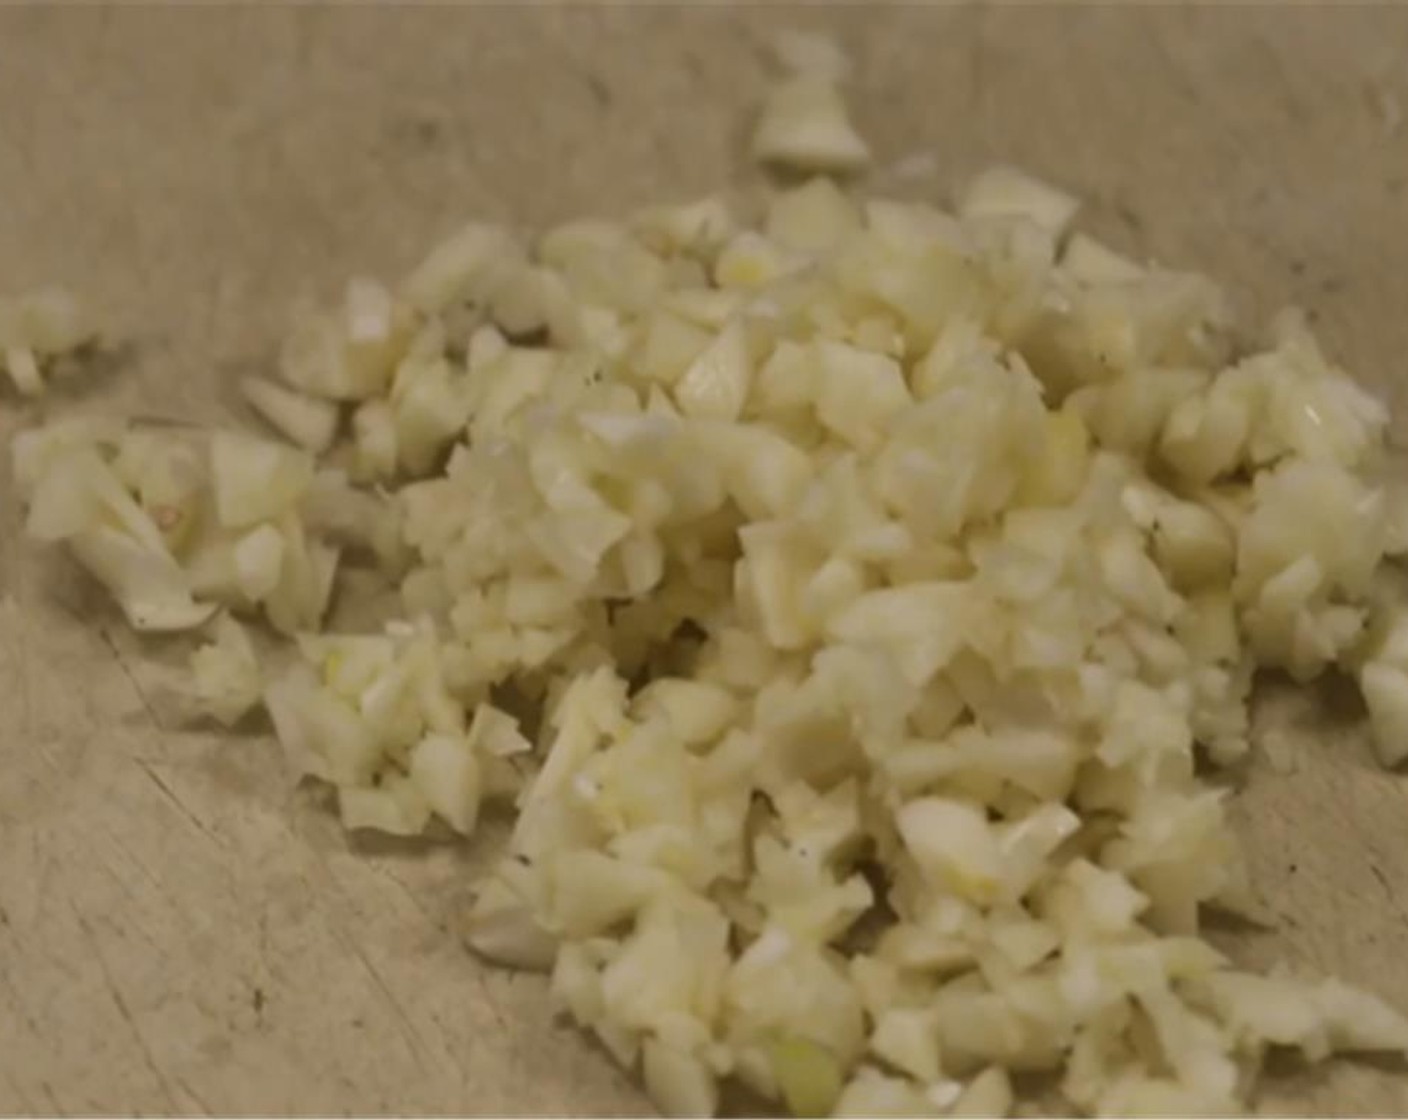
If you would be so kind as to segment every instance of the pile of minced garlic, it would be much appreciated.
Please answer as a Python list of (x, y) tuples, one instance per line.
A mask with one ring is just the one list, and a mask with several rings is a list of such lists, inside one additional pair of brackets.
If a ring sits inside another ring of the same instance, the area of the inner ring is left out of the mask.
[[(1106, 1115), (1239, 1112), (1266, 1051), (1404, 1050), (1408, 1021), (1364, 991), (1237, 970), (1198, 933), (1204, 907), (1243, 905), (1248, 892), (1221, 792), (1197, 775), (1248, 752), (1248, 693), (1257, 666), (1358, 679), (1386, 765), (1408, 756), (1408, 624), (1384, 561), (1408, 549), (1403, 519), (1381, 485), (1386, 410), (1324, 357), (1299, 316), (1282, 315), (1255, 349), (1234, 344), (1219, 290), (1205, 278), (1135, 263), (1071, 228), (1075, 200), (1018, 172), (999, 168), (974, 180), (954, 211), (865, 197), (825, 174), (774, 192), (755, 214), (713, 197), (612, 221), (571, 221), (529, 241), (498, 225), (466, 225), (395, 287), (354, 279), (341, 306), (299, 324), (273, 377), (245, 382), (246, 398), (278, 437), (78, 417), (21, 434), (12, 448), (34, 538), (65, 542), (141, 631), (208, 627), (213, 640), (193, 656), (195, 687), (210, 713), (229, 724), (261, 704), (301, 770), (334, 788), (347, 828), (470, 834), (486, 801), (517, 808), (507, 855), (479, 886), (469, 941), (492, 960), (548, 972), (561, 1004), (674, 1115), (710, 1115), (730, 1078), (800, 1115), (998, 1115), (1017, 1109), (1012, 1074), (1041, 1072), (1067, 1108)], [(756, 134), (755, 155), (796, 171), (848, 174), (869, 159), (839, 94), (844, 60), (827, 43), (792, 35)], [(0, 306), (3, 364), (22, 390), (38, 390), (47, 356), (82, 337), (72, 305), (53, 294)], [(330, 603), (347, 568), (374, 572), (399, 595), (399, 619), (372, 633), (324, 630)], [(237, 617), (263, 621), (297, 649), (291, 668), (271, 671)]]

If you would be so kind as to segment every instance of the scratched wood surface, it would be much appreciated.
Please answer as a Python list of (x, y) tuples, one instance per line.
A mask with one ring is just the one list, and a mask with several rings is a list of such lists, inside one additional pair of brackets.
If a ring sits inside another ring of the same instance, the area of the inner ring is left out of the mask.
[[(761, 86), (766, 28), (786, 24), (835, 28), (858, 54), (857, 114), (896, 190), (935, 198), (991, 159), (1016, 161), (1085, 195), (1092, 226), (1122, 246), (1222, 276), (1253, 317), (1290, 300), (1311, 306), (1333, 350), (1398, 406), (1408, 315), (1408, 9), (810, 9), (704, 9), (665, 9), (0, 9), (0, 290), (59, 280), (82, 292), (105, 317), (113, 344), (89, 386), (28, 407), (0, 397), (0, 439), (51, 412), (79, 406), (215, 419), (227, 410), (231, 374), (265, 363), (292, 299), (330, 293), (355, 270), (395, 275), (429, 242), (475, 213), (536, 224), (579, 213), (616, 214), (659, 196), (690, 196), (749, 173), (740, 157), (746, 114)], [(5, 459), (0, 489), (0, 1111), (44, 1113), (642, 1113), (648, 1106), (602, 1054), (555, 1020), (541, 981), (482, 969), (461, 948), (452, 927), (484, 845), (421, 851), (350, 846), (316, 798), (295, 789), (266, 736), (220, 736), (182, 726), (169, 690), (182, 643), (136, 641), (69, 563), (22, 542)], [(1281, 739), (1275, 767), (1262, 757), (1249, 770), (1236, 809), (1276, 928), (1225, 937), (1243, 959), (1342, 973), (1408, 1007), (1408, 781), (1373, 770), (1353, 703), (1270, 687), (1258, 705), (1257, 726)], [(1408, 1112), (1408, 1073), (1361, 1064), (1277, 1072), (1265, 1108), (1350, 1114)]]

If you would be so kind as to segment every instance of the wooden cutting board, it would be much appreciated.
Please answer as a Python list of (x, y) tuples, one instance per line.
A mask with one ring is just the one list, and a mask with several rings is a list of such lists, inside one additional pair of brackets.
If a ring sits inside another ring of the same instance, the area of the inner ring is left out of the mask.
[[(292, 300), (332, 295), (353, 272), (396, 276), (431, 242), (474, 214), (535, 224), (578, 214), (616, 215), (659, 197), (690, 197), (751, 174), (742, 155), (747, 115), (762, 86), (767, 31), (786, 24), (832, 29), (856, 52), (856, 114), (879, 155), (879, 181), (906, 195), (939, 198), (992, 159), (1015, 162), (1082, 194), (1093, 229), (1126, 249), (1220, 276), (1254, 317), (1294, 300), (1313, 308), (1331, 350), (1396, 404), (1408, 380), (1408, 9), (1028, 8), (750, 9), (688, 8), (241, 9), (91, 10), (31, 7), (0, 10), (0, 291), (62, 281), (102, 312), (113, 345), (88, 384), (27, 406), (0, 395), (0, 439), (46, 415), (80, 406), (209, 419), (225, 414), (233, 374), (265, 366)], [(318, 800), (294, 789), (271, 740), (183, 729), (168, 693), (182, 643), (137, 641), (68, 561), (22, 542), (6, 457), (0, 487), (0, 1112), (639, 1113), (649, 1106), (600, 1051), (554, 1020), (542, 980), (483, 969), (463, 951), (452, 927), (483, 849), (351, 845)], [(1373, 768), (1355, 701), (1271, 685), (1256, 709), (1278, 749), (1249, 768), (1236, 810), (1275, 929), (1220, 933), (1242, 959), (1341, 974), (1408, 1008), (1408, 780)], [(1408, 1073), (1345, 1063), (1311, 1074), (1289, 1068), (1272, 1080), (1266, 1107), (1290, 1112), (1408, 1113)]]

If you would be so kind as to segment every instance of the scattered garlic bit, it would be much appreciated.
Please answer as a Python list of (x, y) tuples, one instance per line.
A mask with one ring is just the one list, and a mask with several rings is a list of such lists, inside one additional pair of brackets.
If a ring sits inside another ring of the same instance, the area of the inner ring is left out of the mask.
[(430, 819), (430, 807), (419, 789), (404, 776), (395, 776), (377, 789), (342, 787), (337, 793), (342, 824), (349, 830), (369, 830), (397, 836), (414, 836), (420, 834)]
[(1376, 753), (1384, 766), (1397, 766), (1408, 758), (1408, 614), (1398, 614), (1382, 625), (1381, 633), (1372, 636), (1365, 650), (1369, 655), (1358, 671), (1359, 684), (1368, 709)]
[[(179, 528), (182, 510), (161, 500), (160, 486), (134, 493), (117, 474), (124, 441), (130, 450), (132, 442), (98, 426), (64, 425), (14, 442), (16, 480), (29, 505), (26, 529), (33, 536), (43, 541), (66, 542), (77, 559), (111, 592), (132, 626), (140, 630), (171, 630), (192, 628), (206, 621), (214, 611), (213, 605), (198, 603), (171, 548), (168, 533)], [(158, 480), (163, 464), (154, 461), (147, 469), (150, 478)]]
[(192, 655), (191, 666), (197, 698), (207, 713), (226, 726), (232, 726), (261, 702), (263, 689), (262, 674), (254, 645), (245, 629), (228, 614), (221, 614), (217, 620), (214, 640), (198, 648)]
[(844, 101), (835, 80), (815, 73), (801, 73), (787, 78), (771, 88), (753, 137), (752, 151), (755, 158), (763, 162), (803, 171), (842, 173), (860, 170), (870, 163), (870, 149), (853, 127)]
[(206, 623), (222, 605), (246, 613), (260, 608), (277, 628), (289, 632), (319, 624), (330, 599), (340, 545), (308, 536), (304, 523), (312, 474), (311, 460), (303, 452), (245, 434), (85, 418), (61, 421), (17, 437), (12, 448), (18, 489), (28, 505), (27, 532), (41, 540), (67, 543), (76, 558), (107, 587), (135, 629), (184, 631)]
[[(959, 213), (850, 195), (824, 179), (774, 193), (755, 229), (720, 196), (610, 221), (565, 222), (530, 245), (498, 226), (464, 226), (394, 290), (357, 280), (336, 312), (306, 316), (283, 352), (284, 389), (261, 382), (250, 396), (302, 450), (253, 438), (67, 420), (15, 440), (15, 467), (37, 539), (69, 542), (140, 627), (194, 625), (223, 604), (296, 637), (296, 659), (263, 685), (277, 736), (300, 770), (334, 787), (346, 827), (412, 835), (428, 827), (472, 834), (488, 803), (518, 808), (508, 855), (482, 881), (464, 935), (487, 958), (549, 973), (556, 997), (674, 1116), (714, 1112), (727, 1079), (798, 1113), (996, 1115), (1022, 1109), (1010, 1073), (1049, 1073), (1071, 1111), (1125, 1115), (1241, 1112), (1266, 1051), (1405, 1050), (1408, 1022), (1374, 997), (1339, 984), (1256, 976), (1236, 970), (1198, 934), (1205, 905), (1242, 905), (1249, 889), (1221, 791), (1199, 781), (1194, 747), (1222, 766), (1248, 751), (1248, 696), (1259, 665), (1307, 679), (1339, 669), (1359, 677), (1385, 764), (1408, 757), (1408, 617), (1384, 556), (1404, 551), (1402, 502), (1380, 489), (1387, 412), (1323, 355), (1299, 317), (1279, 317), (1263, 347), (1233, 359), (1223, 297), (1207, 279), (1140, 265), (1069, 229), (1075, 200), (1019, 173), (999, 169), (974, 182)], [(866, 152), (846, 120), (824, 51), (796, 41), (758, 136), (760, 156), (805, 168), (858, 166)], [(403, 616), (372, 632), (320, 633), (343, 553), (399, 588)], [(194, 670), (216, 716), (236, 718), (260, 683), (243, 630), (224, 616)], [(323, 451), (341, 400), (353, 419)]]
[(1069, 195), (1018, 170), (1007, 167), (994, 167), (976, 176), (970, 184), (960, 207), (960, 215), (967, 220), (998, 218), (1022, 219), (1059, 236), (1066, 228), (1078, 209), (1078, 201)]
[(311, 452), (320, 453), (327, 451), (336, 438), (339, 421), (338, 408), (334, 403), (308, 396), (264, 378), (248, 377), (241, 380), (241, 390), (246, 399), (262, 418), (293, 443)]
[(393, 300), (389, 291), (374, 281), (355, 280), (349, 284), (341, 313), (305, 314), (299, 319), (280, 352), (279, 373), (290, 386), (312, 396), (335, 400), (360, 400), (384, 391), (407, 340), (412, 319), (409, 309)]
[(63, 289), (49, 288), (26, 293), (16, 297), (0, 297), (0, 362), (19, 392), (26, 396), (38, 396), (45, 388), (44, 367), (53, 359), (77, 349), (93, 337), (93, 329), (73, 296)]
[(1064, 272), (1074, 281), (1091, 284), (1133, 282), (1139, 279), (1143, 271), (1142, 267), (1118, 253), (1089, 235), (1078, 231), (1073, 234), (1066, 246), (1061, 263)]
[(223, 528), (242, 528), (274, 519), (297, 503), (310, 483), (313, 475), (312, 462), (302, 453), (269, 441), (230, 432), (216, 432), (211, 440), (211, 471), (216, 518)]

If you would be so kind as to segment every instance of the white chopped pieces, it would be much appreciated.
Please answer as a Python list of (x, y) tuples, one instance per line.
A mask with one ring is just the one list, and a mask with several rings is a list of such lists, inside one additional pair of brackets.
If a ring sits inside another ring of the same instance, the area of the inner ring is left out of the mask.
[[(1404, 552), (1403, 500), (1382, 490), (1386, 410), (1320, 351), (1301, 318), (1279, 317), (1262, 348), (1235, 356), (1223, 296), (1208, 279), (1137, 263), (1075, 230), (1073, 196), (1009, 168), (976, 178), (957, 211), (859, 196), (824, 177), (774, 191), (754, 222), (721, 197), (557, 226), (532, 242), (494, 225), (463, 226), (396, 287), (356, 279), (337, 309), (303, 316), (282, 352), (278, 380), (246, 380), (248, 402), (286, 440), (78, 418), (22, 434), (13, 449), (32, 537), (67, 543), (141, 629), (190, 628), (223, 611), (191, 666), (204, 710), (229, 725), (261, 700), (297, 769), (333, 787), (347, 829), (471, 835), (489, 804), (517, 810), (507, 855), (481, 880), (463, 933), (490, 960), (548, 973), (559, 1003), (674, 1116), (713, 1114), (729, 1081), (797, 1114), (995, 1116), (1050, 1106), (1022, 1098), (1032, 1074), (1045, 1074), (1064, 1111), (1115, 1116), (1241, 1112), (1268, 1049), (1404, 1051), (1408, 1021), (1376, 998), (1340, 983), (1244, 973), (1200, 937), (1205, 907), (1242, 905), (1249, 887), (1221, 789), (1198, 774), (1248, 753), (1248, 701), (1257, 668), (1357, 677), (1384, 764), (1408, 758), (1408, 616), (1385, 556)], [(777, 46), (786, 79), (771, 93), (754, 141), (759, 159), (799, 171), (851, 172), (869, 159), (838, 92), (845, 59), (826, 42), (795, 35)], [(347, 569), (368, 569), (398, 600), (384, 625), (323, 632), (334, 594), (354, 597)], [(291, 666), (269, 671), (233, 614), (263, 619), (293, 642)], [(35, 363), (9, 357), (11, 375), (28, 384)], [(45, 355), (44, 336), (4, 345)]]
[(262, 672), (254, 645), (245, 629), (226, 613), (217, 618), (214, 640), (198, 648), (191, 657), (191, 666), (196, 695), (205, 711), (225, 726), (232, 726), (260, 704), (263, 691)]
[(1077, 199), (1016, 169), (1005, 167), (995, 167), (981, 173), (971, 181), (958, 210), (964, 219), (1006, 218), (1019, 219), (1058, 235), (1064, 232), (1080, 206)]
[[(222, 606), (238, 610), (262, 609), (274, 626), (288, 633), (319, 625), (331, 597), (333, 578), (343, 544), (308, 535), (304, 522), (320, 508), (310, 493), (313, 460), (303, 451), (240, 432), (208, 432), (171, 426), (96, 420), (64, 421), (18, 436), (13, 447), (17, 481), (28, 503), (27, 530), (41, 540), (68, 542), (76, 558), (109, 590), (135, 629), (186, 630), (203, 624)], [(388, 504), (368, 493), (360, 497), (374, 519)]]
[(46, 288), (13, 297), (0, 297), (0, 363), (17, 390), (24, 396), (36, 396), (44, 391), (46, 380), (46, 367), (52, 360), (77, 349), (93, 337), (93, 328), (74, 297), (64, 289)]
[(334, 403), (305, 395), (269, 379), (258, 377), (247, 377), (241, 380), (241, 392), (258, 414), (289, 441), (311, 452), (320, 453), (327, 451), (336, 438), (339, 419), (338, 409)]
[(753, 137), (753, 156), (760, 161), (802, 171), (841, 173), (860, 170), (870, 163), (870, 149), (852, 124), (841, 92), (833, 80), (811, 74), (802, 74), (782, 80), (770, 92)]

